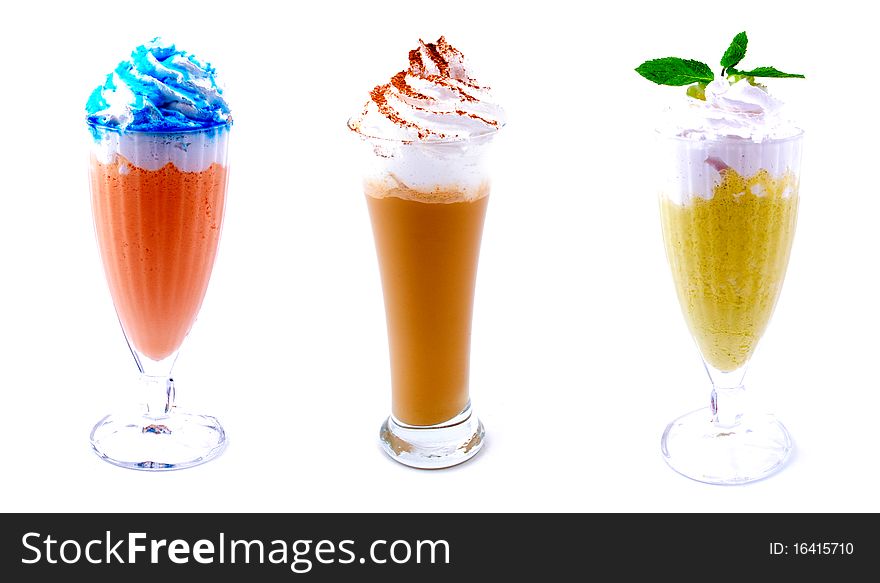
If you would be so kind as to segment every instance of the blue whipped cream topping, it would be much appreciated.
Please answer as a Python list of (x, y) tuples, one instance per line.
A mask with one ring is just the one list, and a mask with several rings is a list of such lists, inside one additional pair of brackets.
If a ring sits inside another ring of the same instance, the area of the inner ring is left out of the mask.
[(107, 77), (105, 82), (93, 91), (86, 104), (87, 118), (90, 123), (121, 131), (169, 131), (199, 129), (226, 124), (231, 120), (229, 108), (215, 79), (215, 68), (191, 55), (157, 38), (133, 50), (130, 60), (121, 62)]

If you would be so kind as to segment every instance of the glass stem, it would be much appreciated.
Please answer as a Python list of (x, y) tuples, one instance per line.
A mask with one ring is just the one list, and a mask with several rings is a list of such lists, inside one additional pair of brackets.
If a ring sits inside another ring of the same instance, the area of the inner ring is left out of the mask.
[(714, 425), (718, 427), (733, 427), (739, 424), (741, 418), (746, 408), (746, 395), (743, 380), (747, 367), (747, 363), (735, 370), (729, 371), (721, 371), (704, 362), (708, 374), (713, 384), (713, 389), (711, 394), (710, 407)]
[(723, 388), (716, 386), (713, 387), (710, 404), (713, 422), (717, 427), (734, 427), (739, 423), (744, 411), (745, 389), (744, 385), (740, 385), (736, 387)]
[(154, 419), (162, 419), (167, 417), (172, 411), (175, 405), (175, 389), (173, 379), (169, 376), (153, 376), (146, 374), (141, 374), (140, 378), (141, 388), (141, 396), (142, 402), (145, 407), (145, 416)]

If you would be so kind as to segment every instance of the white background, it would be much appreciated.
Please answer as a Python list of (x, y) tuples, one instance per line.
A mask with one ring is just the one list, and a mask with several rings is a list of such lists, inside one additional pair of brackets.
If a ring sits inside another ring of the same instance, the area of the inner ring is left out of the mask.
[[(287, 4), (251, 2), (122, 3), (10, 3), (0, 20), (0, 109), (4, 134), (0, 144), (0, 373), (0, 511), (879, 511), (876, 354), (878, 347), (878, 218), (875, 29), (857, 3), (753, 2), (618, 2), (587, 10), (582, 2), (372, 2)], [(645, 59), (675, 54), (716, 64), (734, 34), (747, 29), (751, 42), (744, 66), (770, 65), (807, 74), (808, 80), (770, 80), (771, 90), (791, 104), (806, 132), (800, 220), (785, 290), (746, 379), (751, 393), (785, 422), (795, 439), (796, 453), (788, 468), (768, 480), (743, 487), (714, 487), (686, 480), (666, 467), (659, 453), (659, 437), (668, 420), (707, 403), (710, 387), (678, 308), (664, 256), (650, 159), (653, 123), (661, 105), (684, 91), (654, 86), (632, 72)], [(91, 90), (132, 48), (159, 34), (214, 64), (223, 77), (234, 116), (228, 208), (218, 261), (203, 309), (176, 365), (180, 405), (220, 416), (232, 440), (224, 456), (205, 466), (180, 472), (149, 474), (115, 468), (91, 454), (87, 437), (94, 422), (127, 397), (136, 373), (116, 321), (94, 240), (89, 203), (84, 103)], [(468, 56), (480, 80), (491, 85), (510, 117), (494, 152), (494, 184), (480, 265), (473, 331), (471, 394), (489, 433), (485, 450), (473, 461), (452, 470), (423, 473), (385, 459), (377, 445), (377, 429), (390, 408), (389, 371), (381, 290), (368, 217), (357, 173), (360, 145), (344, 126), (373, 87), (403, 68), (419, 37), (432, 41), (442, 33)]]

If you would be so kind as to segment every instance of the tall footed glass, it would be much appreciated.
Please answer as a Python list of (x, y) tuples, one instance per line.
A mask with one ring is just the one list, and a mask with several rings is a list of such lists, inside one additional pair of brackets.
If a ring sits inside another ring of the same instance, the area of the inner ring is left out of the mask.
[(701, 354), (713, 386), (709, 406), (684, 415), (669, 423), (662, 437), (662, 452), (667, 463), (676, 471), (695, 480), (717, 484), (738, 484), (760, 479), (779, 471), (791, 454), (792, 441), (785, 427), (774, 416), (752, 410), (742, 382), (750, 359), (769, 322), (783, 285), (796, 225), (802, 132), (788, 138), (759, 141), (739, 138), (694, 139), (677, 136), (661, 136), (661, 175), (664, 179), (660, 202), (663, 236), (675, 286), (685, 320)]
[(92, 141), (90, 172), (92, 204), (96, 236), (115, 309), (140, 375), (138, 404), (129, 411), (115, 412), (98, 421), (91, 433), (91, 445), (98, 455), (114, 465), (140, 470), (171, 470), (195, 466), (219, 456), (226, 444), (226, 433), (216, 418), (180, 410), (175, 404), (175, 385), (171, 373), (181, 345), (192, 327), (206, 293), (220, 237), (227, 185), (227, 148), (230, 123), (196, 130), (157, 132), (126, 131), (89, 124)]
[(371, 219), (383, 287), (391, 365), (392, 413), (379, 430), (383, 450), (396, 461), (412, 467), (431, 469), (453, 466), (469, 459), (481, 451), (484, 435), (483, 425), (472, 411), (469, 396), (469, 375), (471, 320), (479, 251), (489, 191), (486, 155), (495, 132), (468, 138), (416, 142), (371, 138), (358, 133), (366, 147), (365, 192)]

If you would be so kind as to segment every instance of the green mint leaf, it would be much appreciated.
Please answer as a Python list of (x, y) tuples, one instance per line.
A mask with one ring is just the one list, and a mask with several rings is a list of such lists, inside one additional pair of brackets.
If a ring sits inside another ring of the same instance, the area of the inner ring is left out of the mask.
[(726, 69), (736, 66), (745, 56), (747, 47), (748, 40), (746, 32), (744, 31), (736, 35), (728, 48), (725, 52), (720, 62), (721, 66)]
[(730, 70), (729, 73), (752, 77), (777, 78), (805, 78), (805, 75), (799, 74), (785, 73), (773, 67), (759, 67), (748, 71)]
[(648, 60), (635, 69), (640, 75), (653, 82), (661, 85), (682, 86), (702, 82), (707, 83), (714, 80), (714, 74), (709, 66), (701, 62), (673, 57)]

